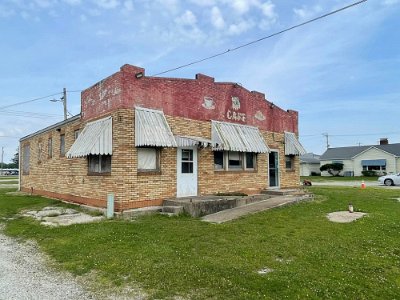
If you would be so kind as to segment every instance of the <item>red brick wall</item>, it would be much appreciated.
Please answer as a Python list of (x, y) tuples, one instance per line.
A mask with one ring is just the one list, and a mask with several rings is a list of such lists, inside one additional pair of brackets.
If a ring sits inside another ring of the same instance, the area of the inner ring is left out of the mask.
[[(82, 117), (86, 120), (119, 108), (131, 108), (138, 106), (163, 110), (166, 115), (205, 121), (216, 120), (256, 126), (265, 131), (278, 132), (288, 131), (298, 133), (298, 112), (290, 110), (286, 111), (274, 105), (267, 101), (264, 94), (257, 92), (251, 92), (237, 84), (217, 82), (211, 77), (199, 74), (193, 79), (164, 78), (160, 77), (148, 77), (136, 78), (135, 73), (144, 72), (144, 69), (128, 65), (124, 65), (120, 71), (82, 92)], [(238, 97), (241, 106), (233, 108), (232, 97)], [(205, 98), (211, 103), (207, 108)]]

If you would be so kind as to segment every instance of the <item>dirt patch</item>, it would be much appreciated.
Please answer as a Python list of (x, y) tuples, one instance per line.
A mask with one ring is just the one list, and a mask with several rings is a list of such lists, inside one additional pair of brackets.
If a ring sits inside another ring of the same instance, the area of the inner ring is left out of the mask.
[(337, 211), (339, 212), (335, 212), (327, 214), (327, 217), (330, 221), (340, 223), (349, 223), (361, 218), (368, 214), (367, 213), (357, 212), (349, 213), (351, 212), (345, 211)]

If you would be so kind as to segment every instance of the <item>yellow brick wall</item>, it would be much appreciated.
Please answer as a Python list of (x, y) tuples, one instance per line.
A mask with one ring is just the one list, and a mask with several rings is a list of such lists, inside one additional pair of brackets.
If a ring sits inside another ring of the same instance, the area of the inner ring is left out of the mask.
[[(27, 142), (30, 146), (30, 175), (21, 174), (21, 186), (23, 190), (56, 198), (97, 206), (105, 207), (107, 194), (114, 192), (117, 210), (148, 206), (161, 204), (163, 199), (175, 196), (177, 176), (176, 171), (177, 148), (162, 148), (161, 153), (161, 173), (137, 173), (137, 152), (134, 146), (134, 111), (129, 109), (120, 109), (112, 113), (113, 121), (113, 144), (112, 167), (111, 175), (103, 176), (99, 175), (95, 176), (88, 175), (88, 163), (87, 158), (80, 158), (68, 159), (59, 155), (60, 139), (60, 134), (65, 134), (65, 148), (67, 152), (74, 142), (74, 131), (78, 128), (83, 129), (85, 124), (78, 120), (72, 121), (62, 126), (60, 131), (53, 129), (22, 141), (21, 150)], [(205, 195), (220, 192), (230, 192), (239, 191), (251, 194), (259, 193), (263, 189), (268, 188), (268, 154), (257, 154), (257, 171), (215, 171), (213, 153), (210, 148), (198, 149), (198, 191), (200, 195)], [(263, 136), (270, 148), (279, 150), (279, 162), (280, 166), (279, 179), (281, 188), (299, 186), (299, 159), (295, 157), (295, 167), (293, 171), (285, 171), (284, 140), (284, 133), (274, 133), (262, 132)], [(181, 118), (166, 116), (172, 131), (175, 135), (189, 135), (211, 139), (211, 122), (198, 121)], [(48, 159), (48, 139), (51, 135), (53, 139), (53, 157)], [(39, 162), (39, 143), (41, 143), (41, 159)]]

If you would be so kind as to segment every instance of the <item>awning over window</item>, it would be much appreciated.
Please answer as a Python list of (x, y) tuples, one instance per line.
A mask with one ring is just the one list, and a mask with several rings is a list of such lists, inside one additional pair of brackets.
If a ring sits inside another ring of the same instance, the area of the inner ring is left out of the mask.
[(80, 134), (72, 146), (66, 154), (67, 158), (82, 157), (92, 154), (95, 155), (112, 155), (112, 117), (108, 117), (99, 120), (87, 123), (85, 127)]
[(178, 147), (187, 147), (200, 146), (205, 148), (206, 147), (212, 146), (214, 147), (217, 145), (211, 141), (211, 140), (199, 137), (191, 136), (175, 136), (175, 138)]
[(218, 150), (235, 151), (244, 152), (265, 153), (270, 152), (270, 150), (263, 138), (257, 127), (254, 127), (224, 122), (212, 121), (212, 141), (215, 145), (213, 150)]
[(295, 134), (290, 132), (285, 132), (285, 155), (302, 155), (306, 154), (306, 151), (300, 143), (297, 138)]
[(139, 107), (135, 107), (135, 147), (142, 146), (169, 147), (176, 147), (177, 145), (173, 135), (165, 117), (162, 111), (143, 108)]
[(374, 160), (362, 160), (361, 162), (362, 166), (386, 166), (386, 159), (378, 159)]

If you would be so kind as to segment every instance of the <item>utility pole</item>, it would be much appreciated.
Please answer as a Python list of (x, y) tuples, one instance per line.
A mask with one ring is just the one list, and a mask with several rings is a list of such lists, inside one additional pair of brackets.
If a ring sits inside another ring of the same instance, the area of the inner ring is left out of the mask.
[(64, 120), (67, 120), (67, 112), (68, 114), (67, 107), (67, 93), (66, 88), (63, 88), (63, 95), (59, 100), (57, 99), (52, 99), (49, 101), (54, 102), (61, 102), (63, 103), (64, 113)]
[(68, 119), (67, 118), (67, 96), (66, 89), (64, 86), (63, 91), (63, 97), (61, 99), (63, 103), (64, 113), (64, 120)]
[(326, 133), (321, 134), (326, 137), (326, 148), (328, 149), (330, 145), (329, 144), (329, 135), (330, 134)]

